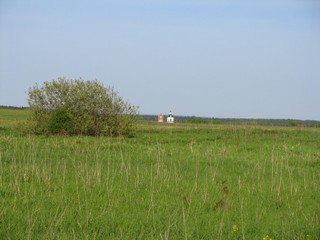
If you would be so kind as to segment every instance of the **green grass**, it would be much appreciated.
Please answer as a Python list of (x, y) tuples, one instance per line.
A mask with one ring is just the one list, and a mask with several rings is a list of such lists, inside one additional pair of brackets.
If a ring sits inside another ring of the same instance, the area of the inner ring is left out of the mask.
[[(263, 239), (267, 234), (273, 239), (320, 239), (320, 129), (312, 128), (284, 128), (253, 126), (179, 124), (140, 124), (136, 138), (74, 137), (21, 135), (6, 131), (0, 131), (0, 239)], [(226, 202), (222, 190), (225, 186), (229, 191)], [(10, 127), (14, 129), (14, 124), (7, 123), (4, 128)]]
[(16, 125), (22, 121), (24, 121), (27, 119), (29, 112), (29, 110), (27, 109), (12, 109), (0, 108), (0, 120), (3, 126), (12, 126)]
[(0, 106), (0, 134), (8, 133), (12, 133), (12, 131), (14, 128), (18, 128), (24, 121), (26, 121), (29, 114), (29, 110), (27, 109), (19, 109), (1, 108)]

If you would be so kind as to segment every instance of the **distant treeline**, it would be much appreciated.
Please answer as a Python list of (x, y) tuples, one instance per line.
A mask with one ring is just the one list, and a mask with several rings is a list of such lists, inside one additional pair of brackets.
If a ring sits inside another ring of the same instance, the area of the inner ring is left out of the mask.
[(22, 107), (12, 106), (8, 106), (0, 105), (0, 108), (5, 109), (27, 109), (30, 107), (26, 107), (20, 106)]
[[(276, 126), (280, 126), (303, 127), (320, 127), (320, 121), (310, 120), (306, 120), (284, 119), (248, 119), (226, 118), (210, 118), (206, 117), (186, 116), (175, 116), (175, 122), (182, 123), (186, 123), (209, 124), (240, 124), (253, 125)], [(155, 115), (139, 115), (141, 120), (150, 121), (157, 121), (159, 116)], [(28, 109), (29, 107), (6, 106), (0, 105), (0, 108), (5, 109)]]
[[(307, 120), (281, 119), (247, 119), (225, 118), (211, 118), (191, 116), (175, 116), (175, 122), (182, 123), (186, 123), (209, 124), (236, 124), (257, 125), (276, 126), (307, 127), (320, 127), (320, 121)], [(140, 115), (141, 119), (147, 121), (157, 121), (158, 117), (157, 115)]]

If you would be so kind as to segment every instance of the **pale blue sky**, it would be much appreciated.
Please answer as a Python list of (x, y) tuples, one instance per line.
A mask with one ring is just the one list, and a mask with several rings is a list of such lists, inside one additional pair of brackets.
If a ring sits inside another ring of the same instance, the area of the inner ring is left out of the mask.
[(27, 106), (27, 90), (37, 82), (55, 79), (61, 76), (74, 79), (79, 77), (90, 80), (96, 79), (107, 85), (114, 86), (125, 99), (140, 107), (140, 113), (147, 114), (168, 113), (171, 108), (175, 115), (190, 115), (211, 117), (252, 118), (280, 118), (320, 120), (320, 3), (316, 0), (271, 0), (265, 1), (243, 0), (210, 0), (161, 0), (119, 0), (115, 1), (75, 0), (0, 0), (0, 105)]

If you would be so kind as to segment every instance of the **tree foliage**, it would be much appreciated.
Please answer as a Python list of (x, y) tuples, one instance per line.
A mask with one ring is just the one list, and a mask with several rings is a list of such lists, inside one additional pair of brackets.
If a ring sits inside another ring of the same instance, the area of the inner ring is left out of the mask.
[(48, 81), (44, 82), (42, 86), (35, 85), (28, 90), (28, 102), (32, 115), (32, 119), (35, 131), (39, 133), (55, 133), (64, 131), (70, 134), (93, 135), (118, 136), (125, 135), (132, 135), (134, 130), (137, 111), (136, 107), (123, 100), (112, 87), (104, 87), (99, 81), (86, 81), (81, 79), (75, 80), (69, 80), (65, 78), (58, 78), (58, 80)]

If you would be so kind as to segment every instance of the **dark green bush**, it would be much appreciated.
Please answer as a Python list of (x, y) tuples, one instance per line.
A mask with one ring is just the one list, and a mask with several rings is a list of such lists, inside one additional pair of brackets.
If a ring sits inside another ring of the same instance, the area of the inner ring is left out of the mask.
[(72, 123), (72, 117), (70, 113), (68, 112), (66, 108), (62, 107), (54, 110), (51, 117), (50, 117), (48, 129), (51, 132), (49, 133), (58, 134), (65, 134), (63, 133), (71, 134), (73, 129), (72, 128), (73, 124)]

